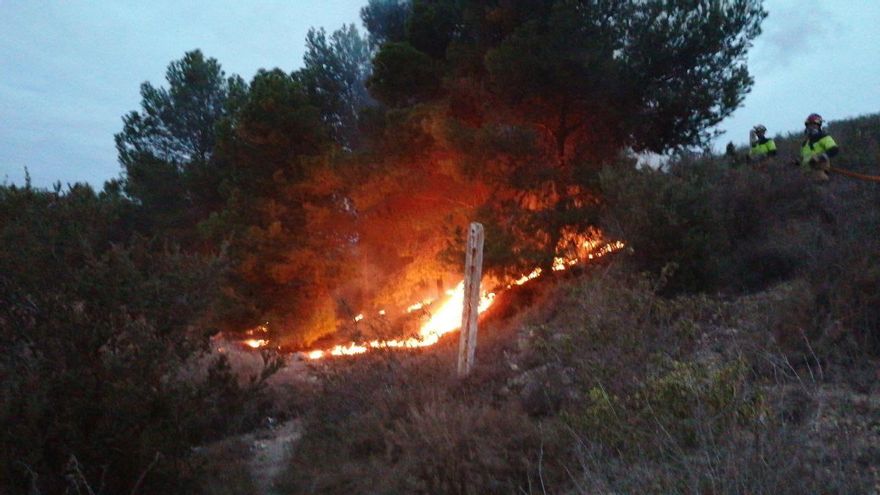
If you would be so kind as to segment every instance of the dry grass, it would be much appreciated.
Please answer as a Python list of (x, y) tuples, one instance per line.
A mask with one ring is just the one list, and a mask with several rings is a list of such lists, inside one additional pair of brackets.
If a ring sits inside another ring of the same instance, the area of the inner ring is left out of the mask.
[(276, 486), (283, 493), (449, 493), (453, 494), (512, 493), (870, 493), (878, 479), (870, 467), (880, 464), (880, 390), (858, 391), (846, 381), (847, 370), (802, 329), (814, 323), (806, 309), (813, 300), (812, 287), (807, 279), (783, 284), (761, 292), (737, 297), (684, 296), (670, 299), (657, 295), (658, 281), (634, 276), (614, 266), (595, 268), (591, 274), (536, 286), (524, 300), (538, 303), (516, 314), (502, 310), (481, 327), (485, 336), (474, 375), (461, 382), (453, 376), (456, 340), (452, 338), (431, 351), (407, 354), (375, 353), (356, 359), (329, 361), (316, 365), (317, 388), (305, 396), (304, 433)]
[(620, 254), (598, 266), (524, 287), (501, 297), (480, 330), (477, 366), (472, 376), (459, 382), (453, 375), (457, 335), (429, 350), (401, 354), (386, 352), (318, 364), (309, 372), (318, 378), (314, 388), (299, 389), (305, 432), (276, 486), (284, 493), (581, 494), (595, 493), (722, 494), (880, 493), (880, 375), (880, 317), (877, 313), (880, 199), (877, 187), (836, 180), (821, 187), (784, 167), (730, 170), (711, 164), (684, 164), (667, 175), (650, 173), (617, 177), (608, 216), (624, 226), (631, 254)]

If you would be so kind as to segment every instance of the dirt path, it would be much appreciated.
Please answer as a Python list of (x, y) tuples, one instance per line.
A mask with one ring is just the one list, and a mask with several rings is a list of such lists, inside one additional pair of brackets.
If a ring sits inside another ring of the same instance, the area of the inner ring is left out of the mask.
[(254, 434), (250, 447), (252, 455), (249, 462), (250, 471), (258, 494), (267, 495), (276, 495), (273, 487), (276, 477), (283, 472), (285, 461), (295, 442), (301, 434), (299, 421), (291, 420), (272, 429), (268, 429)]

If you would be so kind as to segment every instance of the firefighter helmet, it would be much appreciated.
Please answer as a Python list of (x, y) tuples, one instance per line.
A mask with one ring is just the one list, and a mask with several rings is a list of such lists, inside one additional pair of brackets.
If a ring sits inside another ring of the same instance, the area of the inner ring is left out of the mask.
[(815, 124), (821, 127), (824, 121), (822, 117), (818, 114), (814, 113), (811, 113), (805, 120), (804, 124), (806, 125)]

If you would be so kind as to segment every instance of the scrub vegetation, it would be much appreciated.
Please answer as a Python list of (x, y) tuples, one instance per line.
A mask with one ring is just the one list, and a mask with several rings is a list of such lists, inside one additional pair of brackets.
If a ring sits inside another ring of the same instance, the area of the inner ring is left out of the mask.
[[(757, 167), (706, 151), (717, 124), (737, 108), (752, 85), (745, 58), (766, 14), (758, 0), (715, 1), (511, 2), (369, 0), (361, 13), (368, 32), (314, 30), (307, 36), (305, 65), (300, 71), (261, 70), (249, 80), (224, 73), (219, 62), (194, 49), (169, 65), (164, 86), (143, 83), (141, 107), (125, 116), (116, 140), (122, 174), (99, 190), (89, 185), (0, 185), (0, 492), (14, 494), (452, 493), (871, 493), (880, 490), (880, 366), (880, 191), (876, 183), (832, 174), (830, 183), (815, 184), (785, 159), (797, 150), (799, 135), (778, 136), (779, 158)], [(481, 321), (476, 369), (465, 380), (454, 377), (457, 334), (418, 351), (375, 350), (360, 356), (309, 361), (294, 352), (370, 336), (401, 337), (417, 327), (419, 314), (354, 325), (355, 314), (386, 310), (390, 316), (457, 283), (463, 259), (462, 229), (473, 220), (486, 226), (484, 273), (500, 284), (541, 267), (545, 276), (500, 293)], [(833, 165), (871, 176), (878, 174), (880, 116), (874, 114), (827, 125), (842, 150)], [(574, 234), (599, 233), (626, 248), (555, 274), (549, 269)], [(636, 166), (641, 152), (663, 153), (669, 159), (658, 169)], [(246, 349), (237, 342), (255, 335), (271, 344), (259, 350)]]

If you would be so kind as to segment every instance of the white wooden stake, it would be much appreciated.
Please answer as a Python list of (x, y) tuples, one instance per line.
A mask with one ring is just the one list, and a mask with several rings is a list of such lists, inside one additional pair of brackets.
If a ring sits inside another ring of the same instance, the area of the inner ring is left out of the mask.
[(466, 377), (471, 371), (474, 364), (475, 350), (477, 342), (477, 321), (479, 312), (480, 290), (484, 237), (484, 229), (480, 223), (470, 223), (464, 277), (464, 297), (458, 361), (458, 377)]

